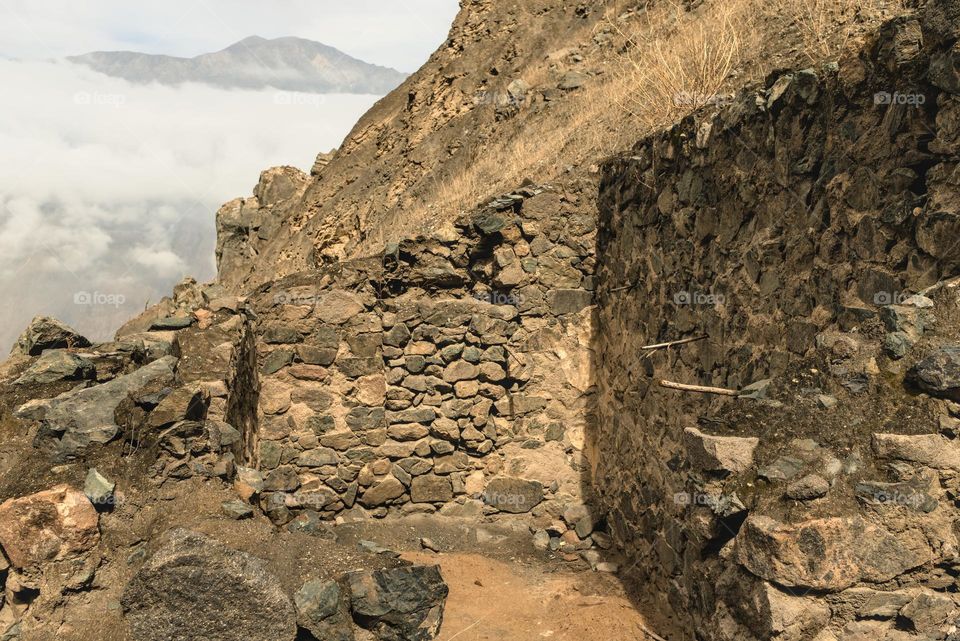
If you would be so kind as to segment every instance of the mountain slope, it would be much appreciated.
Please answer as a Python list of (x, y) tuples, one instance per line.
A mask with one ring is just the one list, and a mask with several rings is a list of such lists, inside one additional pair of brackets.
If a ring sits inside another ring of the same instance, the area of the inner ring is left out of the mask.
[(290, 37), (270, 40), (254, 36), (236, 43), (221, 51), (186, 58), (130, 52), (94, 52), (69, 58), (73, 62), (88, 66), (97, 71), (137, 83), (158, 82), (162, 84), (178, 84), (186, 82), (198, 82), (226, 88), (256, 89), (270, 86), (281, 90), (323, 93), (360, 93), (381, 94), (390, 91), (402, 82), (406, 75), (396, 70), (367, 63), (354, 58), (332, 47), (305, 39)]

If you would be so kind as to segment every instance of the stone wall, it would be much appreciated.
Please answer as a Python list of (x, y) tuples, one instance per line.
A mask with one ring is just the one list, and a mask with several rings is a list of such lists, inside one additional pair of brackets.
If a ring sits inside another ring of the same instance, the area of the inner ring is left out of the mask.
[(276, 523), (283, 524), (305, 509), (329, 519), (358, 505), (375, 516), (399, 513), (444, 511), (453, 514), (543, 511), (551, 502), (564, 505), (581, 500), (583, 439), (593, 391), (590, 349), (594, 219), (580, 215), (564, 195), (548, 189), (529, 188), (502, 198), (444, 231), (439, 239), (407, 241), (387, 247), (383, 255), (341, 264), (327, 271), (301, 273), (263, 287), (247, 301), (256, 318), (259, 382), (259, 411), (252, 465), (262, 477), (261, 504)]
[[(661, 599), (692, 637), (707, 639), (856, 639), (945, 638), (957, 615), (956, 463), (960, 458), (956, 434), (940, 428), (952, 424), (955, 406), (905, 388), (907, 369), (922, 357), (956, 341), (956, 290), (941, 286), (929, 299), (908, 297), (960, 271), (957, 161), (960, 102), (955, 39), (957, 3), (938, 1), (917, 16), (891, 22), (859, 57), (848, 56), (840, 65), (776, 75), (760, 90), (743, 92), (731, 105), (697, 114), (604, 164), (598, 244), (596, 353), (599, 419), (592, 434), (596, 485), (614, 537), (633, 560), (630, 579), (642, 594)], [(679, 392), (659, 387), (660, 379), (746, 391), (740, 399)], [(924, 499), (918, 503), (876, 500), (871, 488)], [(688, 338), (700, 340), (665, 350), (642, 350), (642, 345)], [(937, 332), (915, 330), (924, 312), (937, 322)], [(917, 455), (921, 442), (940, 454)], [(937, 463), (941, 454), (955, 463)]]

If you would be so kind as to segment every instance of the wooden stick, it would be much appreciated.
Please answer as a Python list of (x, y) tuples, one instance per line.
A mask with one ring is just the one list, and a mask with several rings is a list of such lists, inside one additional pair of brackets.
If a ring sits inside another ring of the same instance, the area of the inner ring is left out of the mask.
[(666, 641), (664, 638), (656, 634), (650, 630), (645, 626), (643, 624), (639, 624), (640, 629), (647, 637), (652, 639), (655, 641)]
[(660, 384), (662, 387), (684, 391), (712, 394), (731, 396), (737, 396), (741, 393), (736, 390), (721, 388), (682, 384), (661, 379)]
[(650, 345), (642, 346), (640, 350), (655, 350), (692, 343), (707, 339), (709, 336), (705, 334), (700, 336), (673, 341)]

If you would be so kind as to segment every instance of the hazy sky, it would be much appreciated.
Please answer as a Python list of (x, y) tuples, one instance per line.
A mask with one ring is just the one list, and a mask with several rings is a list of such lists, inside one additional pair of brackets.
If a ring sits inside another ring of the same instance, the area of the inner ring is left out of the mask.
[(296, 100), (284, 99), (277, 90), (229, 90), (189, 83), (180, 86), (134, 85), (61, 60), (65, 56), (96, 50), (129, 50), (187, 56), (218, 50), (246, 37), (298, 36), (329, 44), (363, 60), (408, 71), (416, 70), (445, 39), (458, 5), (454, 0), (352, 0), (348, 2), (213, 0), (136, 3), (126, 0), (0, 0), (0, 223), (0, 358), (33, 316), (44, 314), (60, 318), (95, 340), (107, 340), (118, 326), (170, 291), (187, 274), (202, 281), (214, 278), (215, 211), (227, 200), (250, 195), (262, 169), (289, 164), (308, 171), (317, 153), (338, 146), (357, 120), (380, 96), (295, 94)]
[(0, 56), (37, 59), (62, 57), (97, 50), (131, 50), (181, 56), (190, 56), (219, 50), (245, 37), (257, 35), (267, 38), (297, 36), (322, 42), (366, 61), (410, 72), (419, 67), (444, 39), (458, 8), (458, 0), (286, 0), (267, 2), (260, 0), (172, 0), (145, 3), (128, 0), (0, 0)]

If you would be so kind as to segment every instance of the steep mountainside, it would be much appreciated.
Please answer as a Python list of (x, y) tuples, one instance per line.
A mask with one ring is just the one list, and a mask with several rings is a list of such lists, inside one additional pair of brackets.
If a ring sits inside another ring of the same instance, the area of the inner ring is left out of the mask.
[(180, 84), (186, 82), (198, 82), (226, 88), (254, 89), (272, 87), (282, 90), (323, 93), (358, 93), (381, 94), (394, 90), (407, 76), (398, 71), (358, 60), (332, 47), (305, 39), (290, 37), (268, 40), (254, 35), (220, 51), (187, 58), (131, 52), (94, 52), (68, 58), (73, 62), (88, 66), (97, 71), (137, 83)]

